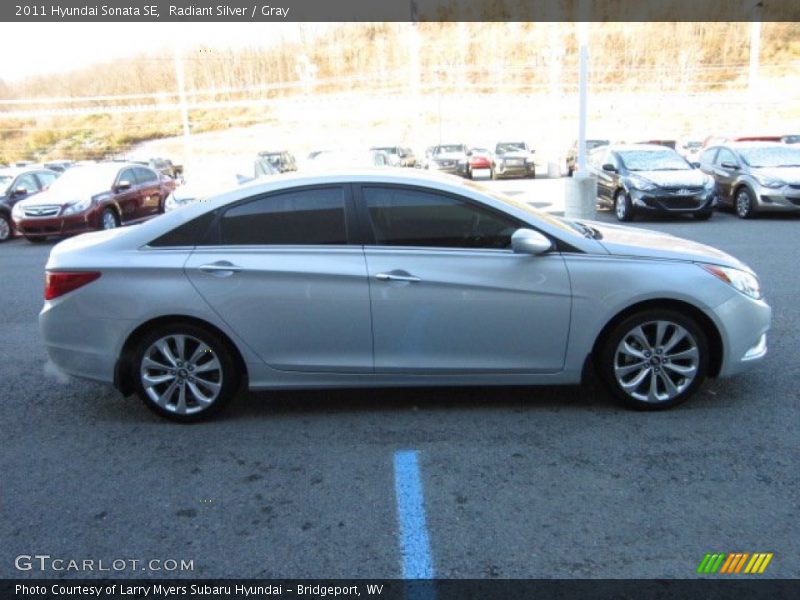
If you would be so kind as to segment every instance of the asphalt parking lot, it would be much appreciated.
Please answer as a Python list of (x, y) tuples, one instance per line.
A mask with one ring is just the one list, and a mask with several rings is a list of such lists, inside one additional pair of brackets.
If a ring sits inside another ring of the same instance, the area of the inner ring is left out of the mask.
[[(398, 518), (397, 453), (414, 450), (422, 492), (430, 574), (447, 578), (691, 578), (706, 552), (771, 552), (775, 555), (762, 577), (800, 578), (800, 537), (798, 531), (800, 366), (797, 360), (800, 284), (797, 274), (798, 217), (770, 217), (744, 222), (725, 212), (704, 223), (688, 218), (639, 221), (635, 224), (712, 244), (739, 257), (756, 269), (774, 313), (768, 358), (755, 370), (733, 379), (708, 382), (690, 403), (665, 413), (632, 413), (618, 406), (595, 387), (426, 389), (259, 393), (242, 396), (220, 420), (184, 427), (158, 419), (137, 400), (95, 383), (61, 379), (47, 372), (45, 351), (37, 333), (37, 315), (42, 303), (43, 269), (52, 243), (32, 244), (20, 238), (0, 246), (0, 284), (4, 321), (0, 343), (0, 397), (3, 401), (0, 506), (0, 577), (114, 576), (118, 573), (17, 571), (16, 556), (42, 554), (64, 559), (194, 561), (192, 572), (123, 570), (119, 576), (358, 578), (402, 578), (408, 559)], [(491, 182), (557, 212), (544, 198), (556, 182)], [(612, 213), (600, 212), (597, 219), (615, 223)]]

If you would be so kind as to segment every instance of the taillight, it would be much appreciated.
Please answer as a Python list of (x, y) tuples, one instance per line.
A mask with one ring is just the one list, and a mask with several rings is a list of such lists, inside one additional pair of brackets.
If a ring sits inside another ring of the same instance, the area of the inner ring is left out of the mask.
[(56, 272), (46, 271), (46, 278), (44, 295), (46, 300), (51, 300), (83, 286), (97, 279), (101, 276), (101, 272)]

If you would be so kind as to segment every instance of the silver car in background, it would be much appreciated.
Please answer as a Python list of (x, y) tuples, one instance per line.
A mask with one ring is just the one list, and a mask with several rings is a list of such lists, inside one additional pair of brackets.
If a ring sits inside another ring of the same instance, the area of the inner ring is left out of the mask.
[(771, 310), (762, 297), (757, 276), (736, 258), (701, 244), (645, 230), (555, 218), (514, 199), (456, 177), (391, 170), (376, 170), (310, 175), (283, 175), (246, 185), (133, 228), (84, 235), (55, 245), (46, 266), (45, 303), (40, 315), (41, 330), (51, 361), (65, 373), (114, 384), (124, 394), (137, 393), (156, 413), (178, 421), (194, 421), (217, 413), (244, 383), (251, 389), (408, 386), (578, 384), (591, 363), (612, 393), (638, 410), (669, 408), (689, 398), (706, 377), (724, 377), (743, 371), (764, 357)]
[(710, 146), (700, 154), (699, 166), (702, 171), (713, 176), (720, 203), (730, 205), (741, 219), (753, 218), (758, 212), (800, 212), (800, 147), (774, 142), (732, 142), (727, 144)]

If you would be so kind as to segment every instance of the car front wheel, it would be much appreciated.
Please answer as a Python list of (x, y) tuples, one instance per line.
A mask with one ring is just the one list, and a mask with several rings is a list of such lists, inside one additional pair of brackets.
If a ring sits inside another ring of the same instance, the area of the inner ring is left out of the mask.
[(11, 237), (12, 233), (11, 223), (8, 218), (4, 215), (0, 214), (0, 242), (6, 241)]
[(624, 222), (632, 221), (634, 216), (634, 210), (629, 195), (623, 190), (618, 190), (615, 196), (614, 204), (615, 206), (615, 214), (618, 220)]
[(708, 361), (708, 343), (704, 333), (693, 319), (673, 310), (648, 310), (630, 316), (614, 327), (604, 341), (600, 353), (598, 366), (602, 379), (611, 392), (629, 406), (641, 410), (657, 410), (669, 408), (686, 401), (696, 390), (706, 377)]
[(119, 221), (115, 212), (112, 209), (108, 208), (103, 211), (101, 219), (101, 225), (103, 230), (113, 229), (119, 226)]
[(227, 343), (217, 335), (201, 327), (188, 323), (162, 327), (152, 331), (141, 340), (134, 354), (132, 373), (137, 393), (147, 407), (163, 417), (180, 422), (192, 422), (208, 418), (219, 412), (237, 392), (240, 378), (233, 355)]
[(755, 201), (752, 194), (748, 188), (744, 187), (737, 192), (735, 202), (735, 209), (738, 216), (743, 219), (747, 219), (752, 218), (755, 214)]

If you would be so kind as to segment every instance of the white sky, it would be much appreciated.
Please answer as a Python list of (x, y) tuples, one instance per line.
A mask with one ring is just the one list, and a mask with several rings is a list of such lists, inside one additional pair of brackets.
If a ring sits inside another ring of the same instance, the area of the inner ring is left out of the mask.
[(192, 46), (222, 47), (267, 46), (286, 40), (298, 40), (302, 34), (313, 36), (331, 24), (312, 23), (54, 23), (0, 23), (0, 80), (15, 81), (32, 75), (78, 69), (91, 65), (141, 53), (163, 49), (171, 54), (176, 43)]

